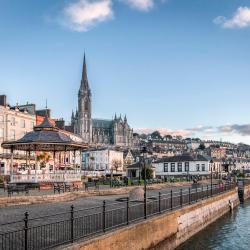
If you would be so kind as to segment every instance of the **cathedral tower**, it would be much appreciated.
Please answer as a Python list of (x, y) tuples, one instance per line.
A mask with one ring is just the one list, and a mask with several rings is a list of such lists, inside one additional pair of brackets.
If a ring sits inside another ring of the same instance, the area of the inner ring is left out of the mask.
[(91, 143), (92, 141), (92, 128), (91, 107), (91, 89), (90, 91), (87, 75), (87, 68), (86, 64), (85, 53), (84, 55), (81, 85), (78, 94), (78, 122), (77, 127), (78, 133), (87, 143)]

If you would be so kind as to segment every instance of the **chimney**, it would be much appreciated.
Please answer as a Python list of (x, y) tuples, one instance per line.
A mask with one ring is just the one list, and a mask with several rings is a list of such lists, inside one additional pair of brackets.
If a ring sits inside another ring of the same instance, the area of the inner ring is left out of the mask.
[(7, 104), (7, 99), (6, 95), (0, 95), (0, 105), (2, 106), (6, 106)]

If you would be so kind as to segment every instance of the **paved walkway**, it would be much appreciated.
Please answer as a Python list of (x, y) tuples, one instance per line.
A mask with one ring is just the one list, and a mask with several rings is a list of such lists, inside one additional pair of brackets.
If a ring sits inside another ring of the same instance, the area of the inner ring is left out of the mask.
[[(102, 206), (104, 199), (108, 204), (117, 203), (117, 198), (127, 197), (127, 195), (109, 195), (105, 196), (95, 196), (82, 198), (72, 201), (61, 202), (49, 203), (36, 204), (22, 205), (13, 206), (0, 208), (0, 225), (12, 221), (18, 221), (23, 219), (25, 211), (29, 212), (31, 218), (36, 217), (51, 215), (58, 213), (65, 212), (69, 212), (71, 205), (75, 205), (74, 206), (76, 210), (81, 209), (90, 208), (98, 206)], [(169, 193), (171, 189), (176, 192), (181, 188), (189, 188), (187, 186), (183, 187), (166, 188), (159, 190), (148, 190), (147, 197), (158, 196), (159, 192), (163, 194)], [(45, 193), (46, 192), (52, 192), (50, 191), (41, 191), (39, 194), (39, 191), (31, 191), (38, 196), (41, 192)]]

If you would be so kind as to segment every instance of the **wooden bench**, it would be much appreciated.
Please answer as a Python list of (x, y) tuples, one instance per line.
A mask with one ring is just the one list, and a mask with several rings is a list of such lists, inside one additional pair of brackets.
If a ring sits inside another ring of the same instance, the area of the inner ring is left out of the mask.
[(55, 183), (54, 186), (54, 195), (57, 191), (60, 195), (61, 191), (64, 192), (65, 190), (64, 184), (62, 183)]
[(79, 186), (74, 184), (73, 183), (72, 190), (75, 191), (79, 191)]
[(66, 191), (70, 192), (71, 190), (71, 184), (69, 183), (64, 183), (64, 192), (68, 192)]
[(26, 185), (8, 185), (7, 188), (8, 196), (10, 196), (14, 194), (14, 193), (18, 193), (17, 194), (25, 192), (26, 196), (27, 194), (28, 196), (29, 190)]

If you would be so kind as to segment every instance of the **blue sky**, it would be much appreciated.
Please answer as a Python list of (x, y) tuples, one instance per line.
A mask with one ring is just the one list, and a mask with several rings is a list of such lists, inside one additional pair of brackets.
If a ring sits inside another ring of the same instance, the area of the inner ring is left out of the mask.
[(36, 103), (38, 108), (43, 108), (47, 98), (54, 117), (63, 117), (69, 122), (72, 109), (77, 107), (77, 92), (80, 85), (81, 70), (84, 51), (86, 51), (89, 81), (93, 97), (93, 117), (110, 118), (116, 113), (127, 114), (128, 120), (133, 128), (145, 131), (160, 129), (163, 133), (180, 134), (187, 136), (200, 136), (208, 139), (213, 138), (250, 143), (250, 118), (249, 114), (250, 100), (249, 96), (250, 90), (249, 70), (250, 66), (250, 0), (102, 0), (36, 0), (0, 0), (0, 81), (1, 93), (7, 94), (10, 104), (32, 102)]

